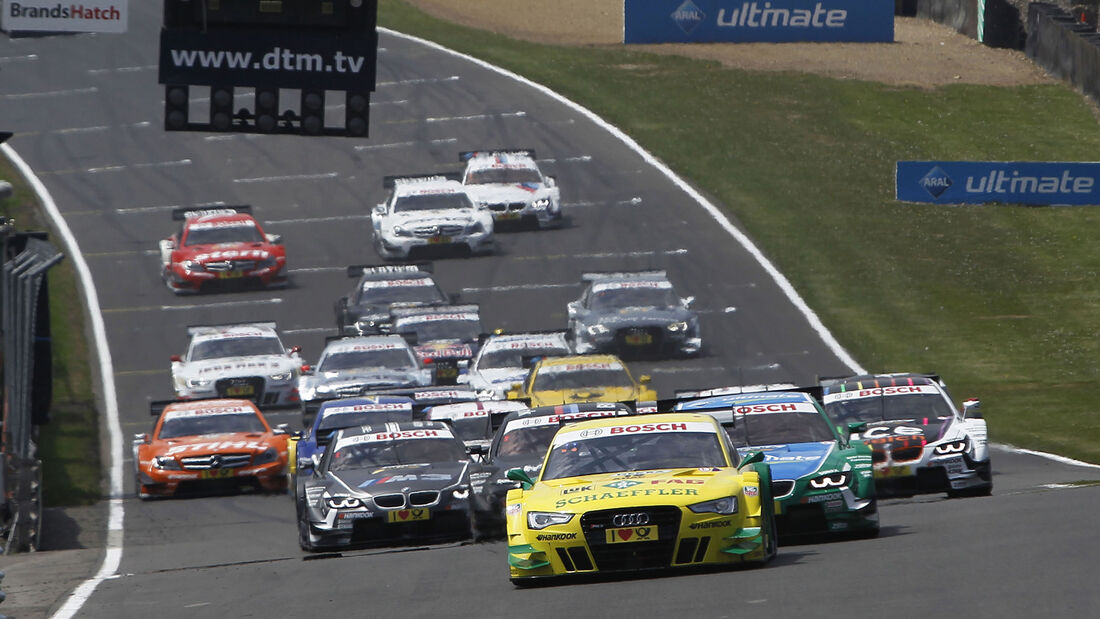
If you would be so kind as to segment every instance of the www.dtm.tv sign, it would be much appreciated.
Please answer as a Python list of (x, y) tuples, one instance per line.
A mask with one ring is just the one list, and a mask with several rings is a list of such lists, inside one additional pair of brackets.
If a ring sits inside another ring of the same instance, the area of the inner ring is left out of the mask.
[(764, 42), (892, 42), (894, 38), (894, 3), (886, 0), (624, 0), (624, 43), (639, 43)]
[(1041, 205), (1100, 205), (1100, 163), (1058, 162), (976, 162), (898, 161), (896, 171), (896, 196), (899, 201), (947, 204), (975, 204), (998, 203)]
[(55, 0), (2, 0), (0, 4), (0, 27), (9, 32), (76, 32), (121, 33), (126, 32), (128, 11), (127, 0), (74, 0), (66, 2)]

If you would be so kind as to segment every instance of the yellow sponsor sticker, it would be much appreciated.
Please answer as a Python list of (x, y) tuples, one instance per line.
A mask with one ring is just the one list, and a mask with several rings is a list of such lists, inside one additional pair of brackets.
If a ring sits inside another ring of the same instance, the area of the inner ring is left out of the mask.
[(429, 238), (428, 241), (429, 244), (449, 244), (452, 240), (450, 236), (442, 235), (437, 235)]
[(429, 520), (431, 513), (429, 509), (423, 508), (415, 508), (411, 509), (395, 510), (387, 513), (387, 522), (392, 523), (399, 523)]
[(200, 479), (215, 479), (228, 478), (234, 476), (234, 470), (225, 468), (216, 468), (214, 469), (208, 469), (200, 471)]
[(242, 278), (244, 275), (243, 271), (230, 271), (220, 272), (216, 275), (220, 279), (231, 279)]
[(638, 346), (651, 344), (653, 340), (652, 334), (646, 333), (640, 333), (638, 334), (629, 334), (624, 339), (626, 344)]
[(877, 471), (879, 477), (890, 478), (912, 476), (912, 467), (907, 465), (900, 465), (898, 466), (887, 466)]
[(236, 385), (228, 387), (225, 392), (227, 396), (249, 396), (254, 394), (254, 390), (253, 386), (249, 384), (243, 385)]
[(658, 529), (654, 526), (642, 526), (638, 527), (630, 527), (606, 529), (606, 542), (609, 544), (654, 541), (658, 541)]

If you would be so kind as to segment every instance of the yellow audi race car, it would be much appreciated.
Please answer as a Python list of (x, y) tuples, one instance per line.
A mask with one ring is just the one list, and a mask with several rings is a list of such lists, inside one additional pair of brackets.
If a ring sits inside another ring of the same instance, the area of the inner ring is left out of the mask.
[(650, 377), (642, 374), (636, 382), (622, 360), (613, 355), (573, 355), (560, 357), (549, 357), (538, 360), (529, 372), (523, 383), (516, 383), (507, 394), (507, 399), (529, 399), (531, 407), (547, 406), (583, 402), (606, 402), (651, 401), (657, 399), (657, 392), (646, 386), (650, 381)]
[(510, 470), (507, 477), (522, 484), (507, 494), (506, 517), (509, 569), (513, 585), (522, 586), (546, 577), (715, 565), (765, 564), (776, 554), (776, 535), (769, 469), (759, 451), (740, 459), (725, 433), (711, 416), (677, 413), (593, 420), (562, 426), (552, 441), (537, 480), (531, 478), (520, 468)]

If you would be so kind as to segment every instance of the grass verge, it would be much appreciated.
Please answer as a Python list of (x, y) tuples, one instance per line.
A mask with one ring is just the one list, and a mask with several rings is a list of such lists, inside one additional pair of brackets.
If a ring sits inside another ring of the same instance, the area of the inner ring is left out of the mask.
[(619, 127), (688, 180), (717, 199), (744, 226), (851, 353), (870, 371), (936, 371), (945, 377), (957, 397), (981, 397), (993, 440), (1100, 463), (1097, 389), (1100, 385), (1100, 208), (1031, 208), (1011, 205), (959, 206), (902, 204), (893, 199), (894, 164), (898, 159), (1092, 161), (1100, 150), (1100, 126), (1081, 95), (1064, 85), (1009, 87), (956, 85), (930, 90), (794, 73), (757, 73), (726, 68), (715, 62), (640, 53), (626, 48), (572, 48), (529, 43), (436, 20), (398, 1), (380, 2), (379, 24), (491, 62), (552, 88)]
[[(41, 427), (38, 438), (39, 456), (43, 462), (43, 490), (45, 506), (50, 507), (92, 504), (102, 497), (98, 420), (91, 380), (89, 353), (84, 327), (83, 303), (75, 302), (79, 295), (74, 269), (64, 260), (49, 270), (48, 278), (53, 349), (53, 393), (50, 423)], [(0, 212), (14, 220), (18, 231), (47, 229), (39, 213), (37, 198), (5, 158), (0, 157), (0, 178), (12, 182), (15, 192), (11, 198), (0, 201)]]

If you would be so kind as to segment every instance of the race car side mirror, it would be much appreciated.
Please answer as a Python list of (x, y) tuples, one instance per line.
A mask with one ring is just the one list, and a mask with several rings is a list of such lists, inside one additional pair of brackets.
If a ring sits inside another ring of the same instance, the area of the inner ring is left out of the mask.
[(648, 384), (652, 379), (650, 375), (641, 375), (639, 378), (639, 383), (642, 384)]
[(174, 363), (178, 363), (182, 362), (182, 358), (180, 355), (176, 354), (175, 355), (171, 355), (170, 360), (170, 361)]
[(528, 490), (534, 485), (534, 481), (530, 477), (522, 468), (514, 468), (507, 470), (506, 475), (507, 479), (514, 481), (520, 482), (524, 490)]
[(567, 304), (567, 313), (570, 318), (574, 318), (579, 310), (579, 304), (576, 300)]
[(278, 234), (267, 234), (266, 236), (270, 244), (277, 245), (281, 245), (283, 242), (282, 236)]
[(312, 366), (311, 366), (307, 364), (303, 364), (300, 368), (300, 370), (301, 374), (308, 375), (306, 374), (311, 374), (313, 370)]
[(982, 419), (984, 418), (980, 410), (981, 403), (979, 399), (973, 398), (963, 401), (963, 417), (969, 419)]
[(849, 435), (862, 433), (866, 430), (867, 426), (867, 422), (851, 422), (846, 425)]
[(149, 435), (146, 433), (137, 433), (139, 434), (134, 434), (133, 441), (136, 444), (146, 444), (150, 443)]
[(482, 445), (479, 444), (475, 445), (471, 445), (467, 447), (467, 453), (470, 455), (484, 456), (487, 455), (489, 449), (488, 445)]
[(302, 349), (301, 346), (296, 345), (294, 346), (293, 346), (288, 349), (288, 353), (292, 355), (296, 355), (300, 353)]
[(760, 451), (756, 451), (743, 458), (738, 466), (739, 470), (744, 468), (752, 464), (763, 462), (765, 458), (764, 453)]
[(552, 176), (546, 176), (545, 179), (545, 183), (547, 187), (555, 187), (556, 185), (556, 177)]
[(280, 435), (289, 435), (289, 425), (285, 423), (279, 424), (272, 430), (273, 434)]
[(375, 206), (372, 212), (376, 215), (384, 215), (386, 211), (386, 207), (384, 203)]
[(689, 296), (681, 299), (682, 304), (686, 308), (690, 307), (695, 300), (695, 296)]

